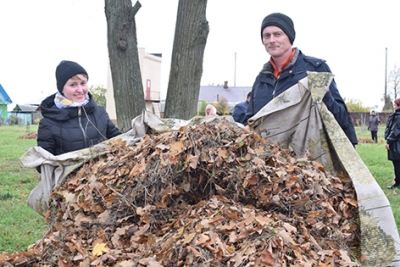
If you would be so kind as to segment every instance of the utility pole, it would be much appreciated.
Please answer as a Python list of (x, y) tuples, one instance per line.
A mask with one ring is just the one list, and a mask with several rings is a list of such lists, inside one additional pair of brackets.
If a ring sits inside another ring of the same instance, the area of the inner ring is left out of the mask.
[(385, 48), (385, 93), (384, 91), (385, 104), (386, 106), (387, 94), (387, 48)]
[(235, 51), (234, 64), (234, 87), (236, 87), (236, 53)]

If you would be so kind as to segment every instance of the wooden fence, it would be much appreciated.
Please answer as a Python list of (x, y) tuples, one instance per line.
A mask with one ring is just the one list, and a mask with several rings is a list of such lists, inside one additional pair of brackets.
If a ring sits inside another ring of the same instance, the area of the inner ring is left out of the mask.
[[(363, 126), (368, 125), (369, 118), (370, 114), (369, 112), (350, 112), (350, 115), (352, 119), (353, 124), (356, 126)], [(380, 113), (377, 113), (381, 123), (381, 125), (385, 125), (389, 116), (393, 113), (390, 112), (384, 112)]]

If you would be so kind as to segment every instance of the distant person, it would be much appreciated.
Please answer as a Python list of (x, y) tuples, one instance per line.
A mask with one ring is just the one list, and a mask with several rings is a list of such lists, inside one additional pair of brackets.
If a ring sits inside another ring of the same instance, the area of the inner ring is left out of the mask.
[[(291, 18), (281, 13), (272, 13), (264, 18), (261, 25), (261, 40), (268, 54), (271, 56), (269, 61), (265, 63), (261, 71), (256, 78), (253, 86), (249, 106), (244, 121), (245, 125), (249, 119), (274, 98), (291, 87), (297, 84), (299, 80), (304, 79), (307, 75), (307, 71), (318, 72), (332, 72), (324, 60), (304, 55), (298, 48), (294, 48), (293, 45), (296, 35), (293, 22)], [(344, 101), (337, 88), (335, 80), (330, 84), (329, 90), (324, 96), (323, 101), (338, 123), (352, 144), (356, 145), (358, 142), (355, 130), (346, 106)]]
[(217, 114), (217, 110), (213, 105), (209, 104), (206, 107), (205, 111), (205, 115), (212, 115), (216, 116)]
[(371, 131), (371, 138), (376, 144), (378, 141), (377, 135), (378, 131), (378, 127), (380, 122), (379, 118), (376, 114), (374, 110), (372, 110), (370, 114), (368, 126), (368, 130)]
[(238, 122), (244, 124), (245, 115), (249, 105), (249, 103), (251, 96), (251, 90), (247, 95), (246, 101), (242, 102), (239, 103), (235, 105), (232, 115), (235, 122)]
[(394, 100), (394, 111), (389, 117), (386, 124), (385, 135), (386, 144), (386, 148), (388, 152), (388, 160), (392, 161), (394, 168), (394, 184), (389, 186), (388, 185), (388, 189), (400, 188), (400, 98)]
[(56, 69), (57, 93), (51, 95), (42, 101), (40, 108), (43, 117), (40, 121), (37, 141), (38, 145), (54, 155), (59, 155), (64, 153), (87, 148), (103, 141), (121, 134), (120, 131), (110, 119), (105, 109), (101, 106), (97, 105), (91, 94), (88, 91), (88, 75), (85, 69), (75, 62), (65, 60), (60, 62)]

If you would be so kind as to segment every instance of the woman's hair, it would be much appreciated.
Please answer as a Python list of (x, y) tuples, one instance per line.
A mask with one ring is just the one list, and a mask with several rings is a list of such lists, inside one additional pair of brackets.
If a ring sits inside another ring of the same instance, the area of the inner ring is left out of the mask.
[(400, 98), (398, 98), (394, 100), (394, 103), (398, 106), (400, 106)]
[(77, 74), (71, 77), (71, 78), (75, 77), (81, 80), (82, 80), (80, 76), (81, 75), (85, 77), (87, 81), (88, 77), (88, 75), (81, 73), (83, 74)]
[(209, 104), (206, 107), (205, 111), (205, 115), (217, 115), (217, 111), (216, 109), (213, 105)]

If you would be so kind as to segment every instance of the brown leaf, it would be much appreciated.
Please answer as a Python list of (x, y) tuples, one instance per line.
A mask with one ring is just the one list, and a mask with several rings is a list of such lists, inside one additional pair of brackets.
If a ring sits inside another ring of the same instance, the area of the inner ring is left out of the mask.
[(194, 256), (198, 258), (199, 257), (201, 256), (201, 253), (197, 251), (197, 250), (190, 246), (186, 246), (186, 249), (194, 254)]
[(183, 142), (184, 141), (174, 141), (170, 146), (170, 151), (172, 155), (176, 155), (181, 153), (185, 150), (185, 146)]
[(274, 261), (275, 263), (272, 253), (267, 250), (264, 250), (260, 256), (260, 260), (261, 262), (271, 266), (274, 266)]
[(199, 237), (195, 243), (196, 246), (201, 245), (209, 241), (210, 239), (208, 235), (204, 234), (200, 234)]
[(194, 155), (188, 154), (186, 160), (185, 164), (186, 168), (188, 166), (193, 169), (196, 169), (198, 164), (199, 159), (199, 155)]
[(134, 167), (133, 167), (128, 176), (130, 178), (132, 178), (140, 175), (146, 168), (147, 167), (145, 162), (145, 158), (141, 158), (139, 162), (138, 161)]

